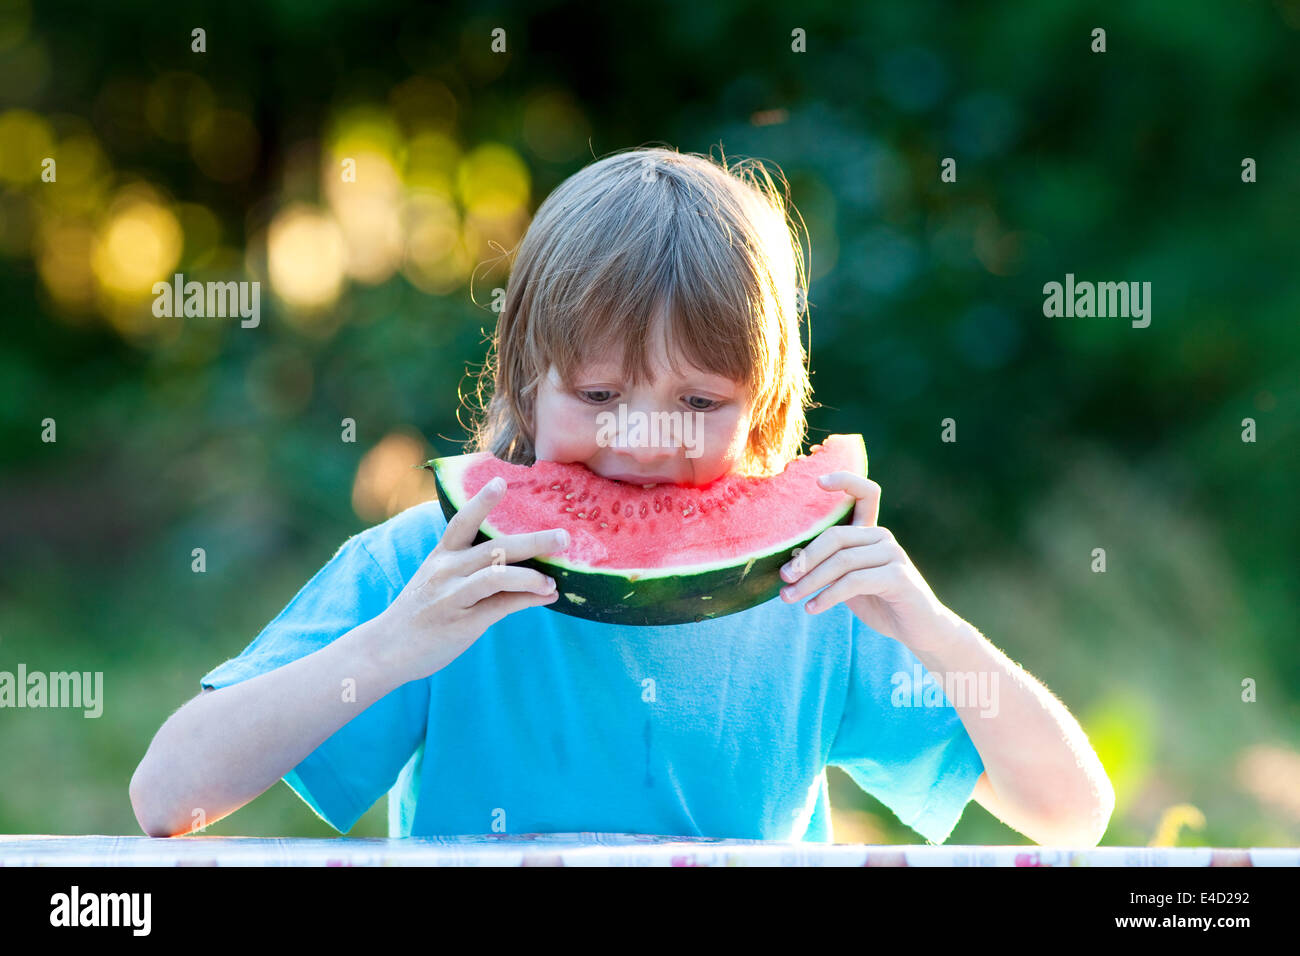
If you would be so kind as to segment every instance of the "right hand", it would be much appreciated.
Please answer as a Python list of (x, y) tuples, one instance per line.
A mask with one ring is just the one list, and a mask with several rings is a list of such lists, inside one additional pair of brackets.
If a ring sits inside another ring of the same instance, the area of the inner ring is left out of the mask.
[(559, 598), (554, 580), (534, 569), (510, 566), (514, 562), (563, 550), (569, 543), (560, 529), (511, 535), (472, 545), (481, 525), (505, 493), (492, 490), (490, 482), (451, 518), (441, 539), (390, 606), (380, 616), (378, 659), (404, 682), (430, 676), (460, 655), (494, 623), (516, 610), (549, 604)]

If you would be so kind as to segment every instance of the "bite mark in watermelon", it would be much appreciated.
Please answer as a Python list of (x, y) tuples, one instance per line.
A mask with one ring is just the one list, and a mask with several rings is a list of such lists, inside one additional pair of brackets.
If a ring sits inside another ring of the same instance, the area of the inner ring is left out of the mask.
[(818, 476), (840, 470), (866, 475), (867, 459), (862, 435), (833, 435), (789, 463), (781, 474), (766, 478), (725, 477), (701, 488), (666, 484), (647, 487), (601, 477), (580, 464), (539, 461), (531, 466), (513, 465), (484, 452), (434, 459), (423, 466), (434, 472), (438, 498), (448, 521), (491, 479), (500, 475), (506, 482), (506, 491), (478, 532), (476, 543), (507, 535), (564, 528), (571, 542), (565, 550), (517, 563), (554, 577), (560, 596), (550, 609), (607, 624), (666, 625), (696, 622), (741, 611), (775, 598), (783, 584), (778, 571), (797, 547), (805, 547), (829, 527), (850, 521), (856, 499), (844, 492), (823, 490), (817, 483)]

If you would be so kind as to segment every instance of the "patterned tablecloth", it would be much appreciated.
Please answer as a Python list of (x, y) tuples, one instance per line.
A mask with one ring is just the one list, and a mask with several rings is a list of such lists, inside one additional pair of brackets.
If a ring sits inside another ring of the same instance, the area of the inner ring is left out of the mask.
[(0, 835), (0, 866), (707, 866), (1096, 866), (1119, 867), (1200, 866), (1300, 866), (1300, 848), (1262, 848), (1240, 849), (1191, 848), (1099, 847), (1077, 850), (1031, 846), (943, 846), (823, 844), (625, 834), (577, 833), (542, 833), (403, 838), (274, 839), (193, 835), (168, 838), (97, 835)]

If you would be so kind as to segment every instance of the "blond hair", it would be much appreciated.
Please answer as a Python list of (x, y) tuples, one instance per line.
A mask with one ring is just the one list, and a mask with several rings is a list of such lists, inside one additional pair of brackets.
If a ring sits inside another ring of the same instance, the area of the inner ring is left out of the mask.
[[(517, 464), (532, 465), (536, 459), (531, 425), (538, 384), (553, 365), (568, 388), (581, 366), (595, 357), (622, 352), (622, 375), (638, 384), (651, 376), (646, 347), (658, 319), (665, 320), (670, 364), (676, 374), (678, 352), (697, 367), (745, 386), (753, 416), (741, 473), (760, 477), (778, 473), (799, 453), (807, 426), (805, 410), (815, 407), (800, 330), (806, 286), (803, 248), (793, 227), (787, 184), (783, 197), (760, 162), (742, 161), (729, 168), (706, 157), (663, 148), (635, 148), (616, 152), (590, 164), (560, 184), (539, 207), (519, 247), (487, 360), (478, 378), (479, 413), (473, 425), (470, 447)], [(486, 408), (480, 403), (485, 379), (491, 377), (494, 391)]]

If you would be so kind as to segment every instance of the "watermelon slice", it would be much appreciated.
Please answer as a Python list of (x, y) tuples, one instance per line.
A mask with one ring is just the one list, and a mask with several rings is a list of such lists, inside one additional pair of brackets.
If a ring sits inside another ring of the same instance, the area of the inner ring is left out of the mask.
[(565, 550), (518, 563), (554, 577), (560, 596), (550, 609), (607, 624), (668, 625), (695, 622), (741, 611), (776, 597), (784, 583), (778, 573), (796, 547), (805, 547), (827, 528), (850, 521), (856, 499), (844, 492), (821, 489), (818, 476), (840, 470), (866, 475), (867, 459), (862, 435), (833, 435), (787, 465), (781, 474), (766, 478), (725, 477), (701, 488), (665, 484), (646, 487), (602, 477), (580, 464), (540, 461), (531, 466), (512, 465), (484, 452), (435, 459), (422, 466), (433, 471), (439, 500), (448, 521), (492, 478), (500, 476), (508, 483), (504, 494), (479, 531), (476, 543), (512, 534), (562, 528), (569, 532), (570, 544)]

